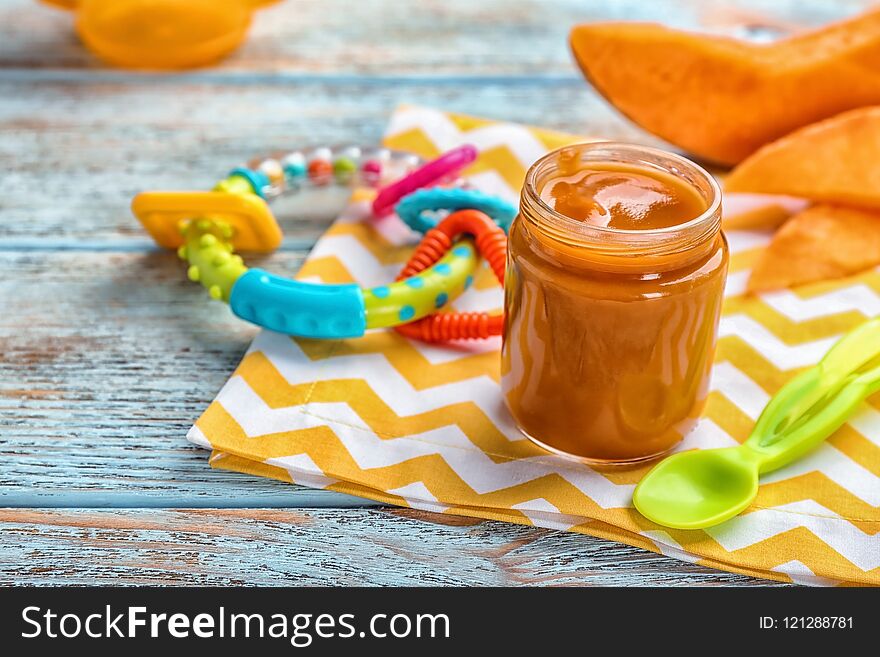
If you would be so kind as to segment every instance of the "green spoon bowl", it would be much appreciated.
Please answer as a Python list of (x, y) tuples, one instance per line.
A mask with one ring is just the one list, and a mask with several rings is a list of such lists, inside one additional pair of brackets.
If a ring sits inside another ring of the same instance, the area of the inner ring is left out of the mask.
[(818, 364), (793, 378), (770, 401), (758, 419), (751, 435), (741, 446), (679, 453), (662, 460), (644, 477), (634, 491), (633, 502), (639, 513), (658, 524), (678, 529), (696, 529), (714, 526), (743, 512), (757, 496), (760, 475), (780, 468), (808, 453), (843, 425), (864, 399), (880, 389), (880, 318), (864, 323), (839, 340)]
[(634, 492), (634, 503), (639, 511), (650, 520), (673, 528), (692, 529), (715, 525), (743, 512), (757, 493), (759, 477), (758, 462), (751, 453), (734, 448), (683, 452), (670, 456), (649, 472)]

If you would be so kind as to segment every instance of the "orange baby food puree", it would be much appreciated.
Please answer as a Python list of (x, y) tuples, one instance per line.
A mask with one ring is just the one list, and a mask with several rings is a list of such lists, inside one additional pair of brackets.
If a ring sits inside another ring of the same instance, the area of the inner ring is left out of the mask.
[(522, 194), (520, 213), (510, 229), (505, 297), (506, 316), (502, 360), (502, 387), (507, 405), (520, 429), (539, 445), (565, 455), (596, 463), (629, 463), (655, 457), (671, 449), (694, 426), (707, 394), (728, 259), (726, 243), (720, 229), (720, 191), (710, 175), (686, 159), (653, 149), (623, 144), (603, 143), (567, 147), (542, 158), (530, 169)]

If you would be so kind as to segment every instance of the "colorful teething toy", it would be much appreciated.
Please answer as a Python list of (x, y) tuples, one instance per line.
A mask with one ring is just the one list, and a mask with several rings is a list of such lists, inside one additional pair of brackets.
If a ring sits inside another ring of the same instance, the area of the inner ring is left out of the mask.
[(85, 44), (97, 55), (111, 64), (132, 68), (163, 69), (179, 69), (206, 65), (214, 62), (237, 48), (244, 39), (249, 28), (253, 11), (261, 6), (271, 4), (278, 0), (133, 0), (41, 0), (46, 3), (76, 12), (76, 30)]
[[(227, 301), (235, 315), (269, 329), (307, 338), (345, 338), (362, 336), (366, 329), (395, 326), (428, 318), (428, 324), (416, 324), (404, 334), (432, 341), (492, 335), (497, 332), (496, 319), (487, 320), (477, 313), (441, 315), (449, 319), (436, 322), (428, 317), (470, 286), (478, 259), (471, 238), (452, 241), (463, 235), (472, 235), (502, 281), (506, 236), (490, 217), (476, 210), (453, 212), (430, 231), (396, 283), (364, 290), (355, 284), (331, 285), (300, 282), (246, 267), (234, 248), (269, 252), (281, 243), (281, 231), (265, 200), (307, 184), (377, 185), (390, 174), (411, 171), (400, 181), (437, 180), (437, 160), (410, 171), (419, 161), (415, 157), (382, 149), (372, 153), (353, 147), (338, 149), (318, 148), (307, 156), (300, 152), (259, 160), (235, 169), (210, 192), (144, 192), (134, 198), (131, 209), (160, 246), (178, 249), (178, 255), (189, 264), (188, 277), (206, 287), (213, 298)], [(499, 217), (511, 211), (499, 205)], [(449, 210), (434, 203), (432, 209)]]
[[(503, 286), (507, 246), (507, 238), (503, 230), (485, 213), (472, 209), (454, 211), (435, 227), (429, 230), (398, 278), (400, 280), (417, 274), (436, 261), (438, 257), (452, 247), (452, 240), (464, 233), (475, 236), (477, 247), (489, 264), (499, 283)], [(484, 312), (467, 313), (435, 313), (413, 322), (395, 327), (399, 332), (406, 336), (428, 342), (440, 342), (465, 339), (482, 339), (501, 334), (503, 325), (503, 315), (490, 315)], [(467, 280), (466, 287), (471, 283)]]

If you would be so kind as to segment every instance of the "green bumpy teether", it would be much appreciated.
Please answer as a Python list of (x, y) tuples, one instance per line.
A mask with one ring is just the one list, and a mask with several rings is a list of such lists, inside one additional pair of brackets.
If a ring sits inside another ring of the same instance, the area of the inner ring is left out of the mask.
[(189, 263), (187, 274), (190, 280), (201, 283), (208, 291), (212, 298), (228, 302), (233, 285), (248, 269), (243, 263), (242, 258), (233, 252), (231, 227), (223, 223), (206, 219), (200, 219), (183, 222), (181, 228), (186, 243), (178, 249), (178, 256)]

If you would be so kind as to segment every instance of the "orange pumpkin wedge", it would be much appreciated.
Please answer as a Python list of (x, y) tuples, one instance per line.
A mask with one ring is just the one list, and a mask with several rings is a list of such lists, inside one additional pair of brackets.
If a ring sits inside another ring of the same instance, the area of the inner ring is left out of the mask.
[(570, 44), (577, 62), (592, 85), (621, 112), (643, 128), (702, 159), (725, 165), (736, 164), (764, 145), (796, 129), (853, 108), (880, 103), (880, 10), (873, 10), (855, 18), (771, 44), (755, 44), (722, 37), (696, 34), (643, 23), (599, 23), (578, 25), (570, 33)]
[(751, 194), (725, 194), (723, 204), (723, 220), (722, 227), (726, 230), (755, 230), (777, 228), (792, 216), (806, 209), (811, 204), (806, 200), (773, 195)]
[(780, 228), (752, 271), (747, 286), (749, 292), (759, 292), (795, 286), (818, 281), (840, 278), (861, 272), (880, 264), (880, 211), (874, 211), (823, 204), (809, 208), (791, 218)]
[(735, 192), (751, 192), (792, 195), (817, 201), (880, 208), (880, 107), (875, 106), (853, 110), (806, 127), (765, 146), (734, 169), (725, 181), (725, 190)]

